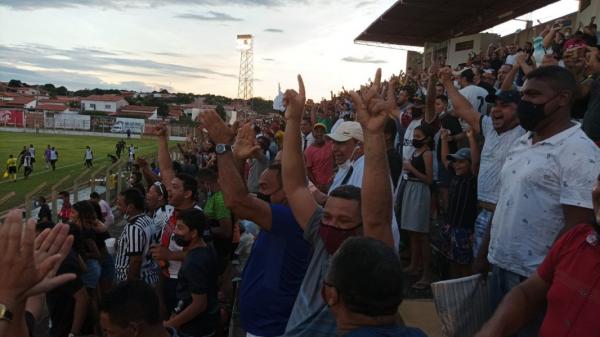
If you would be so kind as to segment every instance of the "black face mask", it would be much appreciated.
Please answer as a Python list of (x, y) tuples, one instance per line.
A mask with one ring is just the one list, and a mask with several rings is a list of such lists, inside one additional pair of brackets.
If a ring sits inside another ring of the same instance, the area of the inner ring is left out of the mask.
[(186, 247), (190, 245), (191, 241), (192, 240), (185, 240), (182, 236), (175, 234), (174, 233), (173, 238), (176, 244), (182, 247)]
[(416, 148), (420, 148), (425, 145), (425, 144), (424, 140), (413, 139), (412, 141), (412, 145)]
[(534, 131), (539, 125), (546, 117), (545, 108), (546, 104), (553, 100), (556, 96), (541, 104), (536, 104), (529, 101), (521, 100), (518, 105), (517, 112), (519, 118), (519, 122), (522, 128), (528, 131)]
[(262, 200), (270, 204), (271, 202), (271, 195), (261, 194), (263, 193), (258, 192), (256, 195), (258, 199)]

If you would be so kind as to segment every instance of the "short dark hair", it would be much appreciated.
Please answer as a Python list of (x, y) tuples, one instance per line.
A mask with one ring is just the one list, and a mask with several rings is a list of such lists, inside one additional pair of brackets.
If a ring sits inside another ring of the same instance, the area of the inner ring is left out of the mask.
[(178, 213), (177, 218), (181, 220), (190, 230), (197, 230), (199, 237), (202, 237), (203, 232), (206, 228), (206, 219), (204, 214), (201, 210), (194, 208), (186, 209)]
[(44, 196), (39, 196), (38, 199), (40, 202), (45, 203), (46, 203), (47, 200), (46, 199)]
[(353, 185), (342, 185), (337, 187), (330, 192), (329, 196), (343, 199), (356, 201), (361, 202), (361, 188)]
[(282, 169), (282, 167), (280, 163), (273, 163), (266, 169), (269, 170), (276, 171), (278, 180), (281, 186), (283, 186)]
[(60, 196), (67, 197), (69, 197), (69, 192), (67, 191), (61, 191), (57, 194)]
[(149, 285), (142, 281), (136, 280), (132, 280), (122, 282), (102, 296), (99, 306), (100, 311), (107, 313), (111, 322), (123, 328), (127, 327), (130, 322), (144, 322), (151, 326), (161, 324), (159, 299), (154, 289)]
[(144, 210), (145, 204), (145, 199), (141, 192), (138, 189), (132, 188), (126, 190), (119, 193), (124, 199), (126, 204), (128, 205), (132, 205), (138, 210)]
[(95, 192), (91, 192), (90, 195), (90, 199), (100, 199), (100, 197), (99, 193)]
[(438, 95), (437, 94), (436, 99), (439, 99), (446, 104), (448, 104), (448, 97), (445, 95)]
[(556, 91), (569, 91), (571, 94), (571, 102), (573, 101), (578, 87), (577, 82), (571, 73), (566, 69), (559, 66), (543, 66), (545, 67), (540, 67), (532, 71), (526, 75), (526, 79), (535, 79), (548, 82), (552, 88)]
[(192, 176), (188, 174), (184, 173), (178, 173), (174, 176), (183, 182), (183, 187), (184, 191), (191, 191), (192, 193), (192, 199), (196, 201), (198, 194), (198, 185), (196, 179)]
[(214, 169), (208, 168), (202, 168), (198, 170), (198, 174), (197, 175), (199, 180), (202, 181), (216, 182), (218, 179), (218, 174)]
[(467, 82), (471, 83), (475, 80), (474, 79), (475, 74), (472, 69), (466, 69), (461, 72), (460, 77), (465, 79)]
[(365, 237), (353, 237), (346, 240), (332, 258), (327, 276), (326, 281), (336, 288), (345, 305), (350, 311), (373, 317), (381, 316), (394, 315), (403, 299), (403, 279), (401, 262), (392, 248), (378, 240)]

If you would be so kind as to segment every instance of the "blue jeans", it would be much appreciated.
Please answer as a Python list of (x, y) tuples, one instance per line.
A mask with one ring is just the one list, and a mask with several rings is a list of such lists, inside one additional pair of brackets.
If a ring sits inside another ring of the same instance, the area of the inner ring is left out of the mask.
[[(492, 268), (492, 278), (491, 283), (492, 303), (496, 310), (503, 298), (515, 287), (528, 278), (493, 265)], [(537, 337), (545, 315), (545, 309), (515, 335), (515, 337)]]

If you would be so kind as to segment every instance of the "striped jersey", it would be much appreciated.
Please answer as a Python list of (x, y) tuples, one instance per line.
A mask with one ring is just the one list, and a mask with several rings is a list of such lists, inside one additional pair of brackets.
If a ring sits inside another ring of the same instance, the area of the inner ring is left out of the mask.
[(116, 278), (118, 282), (127, 280), (127, 274), (129, 266), (129, 262), (130, 256), (142, 255), (142, 260), (140, 275), (140, 279), (151, 285), (157, 284), (159, 276), (157, 272), (157, 268), (149, 250), (155, 227), (152, 219), (144, 214), (140, 214), (131, 218), (125, 226), (117, 244), (117, 252), (115, 258), (115, 266)]

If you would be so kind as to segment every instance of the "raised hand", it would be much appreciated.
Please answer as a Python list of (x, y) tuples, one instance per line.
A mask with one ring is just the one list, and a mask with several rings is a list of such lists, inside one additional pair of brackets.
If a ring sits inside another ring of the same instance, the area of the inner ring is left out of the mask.
[(395, 93), (396, 81), (392, 80), (389, 84), (387, 89), (387, 100), (383, 98), (380, 93), (381, 79), (381, 69), (378, 69), (375, 76), (375, 80), (371, 86), (362, 90), (360, 94), (353, 91), (350, 93), (357, 115), (357, 119), (365, 132), (377, 133), (382, 132), (384, 127), (387, 116), (396, 108), (395, 103)]
[(168, 127), (166, 123), (158, 123), (154, 128), (154, 134), (160, 138), (164, 138), (168, 137)]
[(201, 121), (205, 129), (208, 131), (209, 137), (211, 140), (218, 144), (231, 144), (233, 141), (235, 136), (233, 130), (228, 127), (217, 113), (213, 110), (209, 110), (204, 113), (201, 117)]
[(251, 123), (247, 123), (240, 128), (233, 147), (233, 153), (235, 157), (239, 160), (245, 160), (254, 156), (254, 154), (261, 150), (261, 146), (256, 143), (256, 137), (254, 129)]
[(0, 227), (0, 264), (4, 267), (0, 275), (0, 297), (5, 301), (23, 301), (29, 296), (41, 294), (75, 278), (75, 274), (66, 274), (55, 276), (60, 264), (69, 251), (73, 241), (73, 237), (68, 235), (69, 227), (63, 224), (58, 224), (52, 229), (47, 229), (35, 239), (35, 220), (30, 220), (24, 225), (21, 219), (22, 210), (12, 210), (7, 216), (4, 223)]
[(300, 121), (303, 115), (306, 98), (305, 93), (305, 87), (301, 75), (298, 75), (299, 93), (292, 89), (288, 89), (284, 94), (283, 103), (286, 108), (285, 115), (286, 119), (290, 119)]
[(442, 82), (451, 82), (452, 80), (452, 72), (451, 68), (447, 67), (442, 67), (444, 68), (439, 69), (438, 73), (438, 77), (440, 78)]

